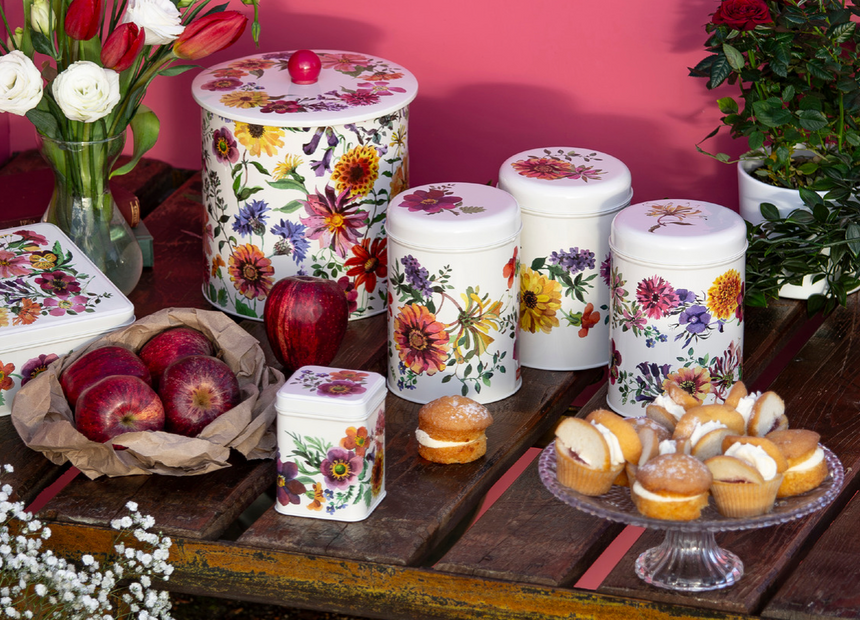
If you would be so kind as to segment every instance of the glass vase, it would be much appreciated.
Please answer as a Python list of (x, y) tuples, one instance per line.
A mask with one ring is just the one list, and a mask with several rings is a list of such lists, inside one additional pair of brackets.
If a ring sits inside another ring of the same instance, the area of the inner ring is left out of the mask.
[(125, 294), (130, 293), (139, 281), (143, 262), (142, 253), (134, 233), (117, 206), (110, 191), (109, 174), (124, 145), (125, 133), (107, 139), (96, 141), (59, 141), (37, 134), (39, 150), (54, 172), (54, 191), (45, 216), (46, 221), (58, 226), (89, 259)]

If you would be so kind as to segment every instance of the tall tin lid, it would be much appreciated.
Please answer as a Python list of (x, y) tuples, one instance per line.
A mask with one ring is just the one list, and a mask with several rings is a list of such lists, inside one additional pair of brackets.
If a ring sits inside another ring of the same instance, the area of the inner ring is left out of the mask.
[(535, 212), (558, 216), (595, 214), (615, 210), (629, 204), (632, 197), (631, 174), (627, 166), (620, 160), (610, 155), (586, 149), (567, 147), (551, 147), (524, 151), (509, 158), (501, 165), (499, 176), (499, 187), (511, 193), (526, 212)]
[(368, 410), (386, 395), (385, 378), (375, 372), (307, 365), (296, 370), (277, 392), (275, 407), (280, 414), (293, 414), (330, 420), (340, 420), (345, 421), (362, 419), (372, 412)]
[(54, 343), (93, 333), (101, 333), (125, 323), (134, 316), (134, 306), (120, 291), (57, 226), (46, 223), (36, 223), (0, 231), (0, 352), (32, 347), (47, 342)]
[(285, 127), (322, 127), (358, 122), (391, 114), (407, 106), (417, 95), (417, 80), (408, 70), (384, 59), (364, 54), (331, 50), (316, 51), (321, 61), (321, 70), (316, 83), (300, 84), (292, 80), (287, 66), (293, 51), (257, 54), (222, 63), (201, 72), (192, 82), (192, 94), (201, 107), (217, 115), (249, 124)]
[(620, 211), (613, 220), (610, 233), (610, 246), (613, 252), (649, 263), (670, 264), (679, 268), (715, 263), (736, 258), (745, 252), (747, 245), (745, 222), (737, 213), (725, 207), (712, 203), (689, 200), (671, 200), (667, 199), (634, 204)]
[(387, 231), (390, 238), (415, 247), (437, 250), (471, 250), (494, 246), (511, 239), (520, 232), (522, 225), (519, 204), (509, 193), (488, 185), (468, 183), (440, 183), (425, 185), (407, 190), (393, 198), (387, 210)]

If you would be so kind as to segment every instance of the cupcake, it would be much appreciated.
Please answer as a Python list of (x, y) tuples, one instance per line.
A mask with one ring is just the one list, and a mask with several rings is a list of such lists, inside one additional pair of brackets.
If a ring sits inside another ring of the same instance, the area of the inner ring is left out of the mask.
[(681, 453), (659, 455), (638, 468), (636, 480), (631, 488), (631, 497), (638, 511), (646, 517), (665, 520), (686, 521), (697, 519), (708, 502), (709, 490), (712, 480), (711, 472), (702, 462), (695, 458)]
[[(555, 450), (557, 459), (557, 479), (561, 484), (585, 495), (594, 496), (603, 494), (609, 491), (625, 464), (625, 460), (618, 441), (611, 433), (602, 433), (598, 426), (579, 418), (566, 418), (556, 428)], [(615, 445), (609, 446), (613, 439)]]
[[(625, 463), (633, 463), (638, 464), (642, 451), (642, 443), (636, 430), (621, 416), (605, 409), (597, 409), (588, 414), (585, 419), (597, 427), (604, 435), (608, 442), (617, 441)], [(626, 469), (623, 468), (614, 483), (621, 486), (628, 486)], [(610, 433), (613, 437), (607, 437), (606, 432)]]
[(711, 489), (717, 509), (724, 516), (735, 518), (745, 518), (765, 514), (772, 509), (788, 463), (774, 443), (763, 438), (743, 436), (728, 436), (723, 441), (724, 453), (704, 461), (714, 478)]
[(485, 431), (493, 422), (492, 416), (484, 406), (471, 399), (461, 396), (444, 396), (422, 406), (418, 415), (418, 428), (416, 432), (419, 453), (423, 458), (436, 463), (446, 464), (471, 462), (486, 454), (487, 442)]
[(668, 381), (665, 385), (664, 392), (656, 397), (646, 408), (646, 416), (654, 420), (672, 431), (678, 421), (690, 408), (700, 405), (699, 401), (673, 381)]
[(768, 433), (765, 438), (773, 442), (780, 450), (785, 457), (788, 466), (783, 475), (783, 480), (777, 493), (777, 497), (787, 497), (797, 495), (813, 489), (820, 485), (828, 475), (828, 470), (823, 450), (819, 444), (820, 435), (814, 431), (802, 429), (786, 429)]

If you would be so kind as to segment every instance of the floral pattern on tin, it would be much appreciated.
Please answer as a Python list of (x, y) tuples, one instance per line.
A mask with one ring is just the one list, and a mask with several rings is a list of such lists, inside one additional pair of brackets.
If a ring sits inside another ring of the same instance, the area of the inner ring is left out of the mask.
[(610, 382), (618, 385), (622, 403), (635, 402), (647, 403), (663, 392), (664, 384), (670, 380), (676, 381), (687, 391), (701, 401), (711, 394), (723, 399), (734, 382), (740, 379), (741, 369), (740, 342), (732, 341), (718, 357), (697, 355), (693, 344), (725, 331), (727, 325), (742, 325), (744, 285), (739, 271), (730, 269), (716, 277), (705, 293), (676, 287), (657, 274), (642, 279), (633, 287), (617, 269), (612, 267), (609, 276), (612, 328), (622, 333), (631, 332), (634, 338), (644, 338), (647, 348), (658, 348), (669, 342), (678, 343), (685, 353), (677, 357), (678, 365), (639, 362), (634, 371), (621, 370), (621, 355), (612, 340), (609, 374)]
[(591, 180), (599, 181), (606, 172), (601, 169), (586, 165), (592, 161), (602, 161), (595, 152), (580, 154), (575, 151), (565, 151), (559, 148), (555, 154), (548, 149), (544, 149), (544, 156), (530, 155), (526, 158), (511, 163), (511, 165), (519, 175), (529, 178), (553, 181), (563, 179), (580, 180), (586, 183)]
[(692, 218), (705, 218), (701, 210), (688, 205), (675, 204), (671, 202), (664, 204), (654, 204), (645, 215), (648, 217), (656, 218), (657, 222), (647, 230), (652, 233), (661, 228), (673, 225), (680, 226), (690, 226), (694, 224), (685, 220)]
[[(483, 387), (491, 387), (494, 375), (506, 372), (507, 350), (491, 351), (491, 345), (499, 337), (515, 337), (519, 309), (513, 303), (505, 307), (504, 301), (491, 299), (488, 294), (482, 294), (479, 286), (468, 286), (458, 294), (450, 283), (451, 269), (448, 265), (432, 275), (413, 255), (407, 255), (396, 264), (390, 282), (389, 308), (394, 308), (395, 295), (400, 305), (398, 312), (392, 315), (393, 336), (389, 344), (389, 358), (398, 362), (389, 365), (390, 373), (396, 368), (395, 382), (400, 390), (416, 389), (422, 377), (443, 373), (442, 384), (457, 380), (461, 385), (461, 395), (480, 394)], [(456, 318), (450, 322), (440, 320), (438, 313), (446, 305), (456, 308)], [(511, 281), (511, 264), (510, 260), (497, 271), (506, 282)], [(517, 265), (516, 253), (511, 260)]]
[(420, 189), (413, 192), (399, 197), (397, 206), (407, 209), (412, 212), (421, 212), (427, 215), (433, 215), (445, 212), (455, 215), (480, 213), (486, 210), (481, 206), (464, 206), (462, 197), (453, 195), (451, 183), (434, 186), (429, 186), (429, 190)]

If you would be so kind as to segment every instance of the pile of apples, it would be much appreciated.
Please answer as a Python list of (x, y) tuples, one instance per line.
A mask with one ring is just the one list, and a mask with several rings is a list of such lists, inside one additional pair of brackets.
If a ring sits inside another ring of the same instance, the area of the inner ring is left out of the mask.
[(138, 354), (122, 346), (106, 346), (89, 352), (79, 358), (61, 374), (60, 383), (74, 413), (76, 429), (92, 441), (103, 442), (126, 432), (162, 430), (194, 438), (213, 420), (240, 402), (240, 388), (235, 374), (227, 364), (216, 357), (213, 343), (200, 331), (187, 327), (175, 327), (159, 333), (144, 344)]

